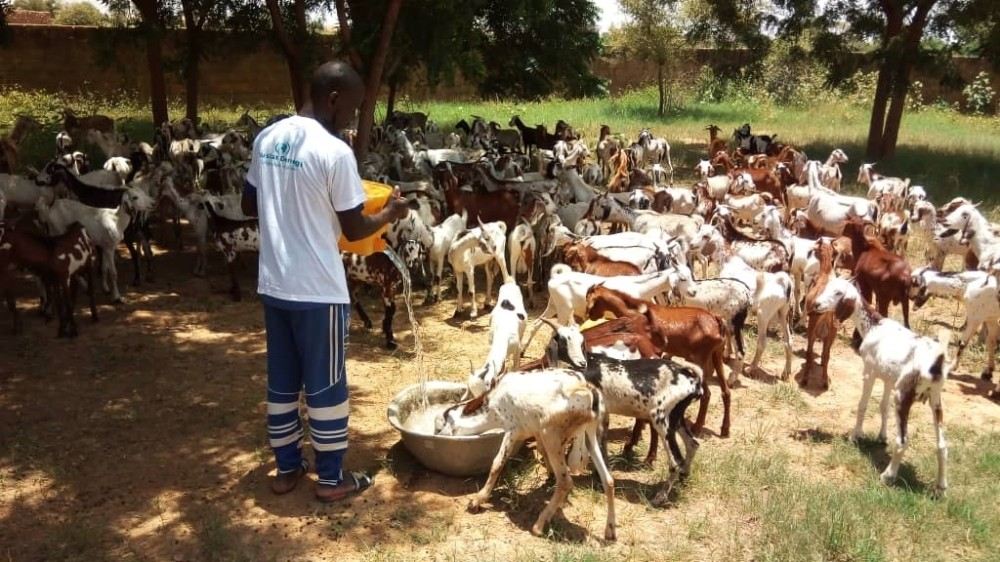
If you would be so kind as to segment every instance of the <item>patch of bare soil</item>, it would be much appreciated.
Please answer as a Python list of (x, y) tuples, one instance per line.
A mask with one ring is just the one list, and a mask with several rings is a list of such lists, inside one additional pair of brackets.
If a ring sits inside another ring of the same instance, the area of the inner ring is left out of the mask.
[[(194, 254), (159, 250), (156, 281), (128, 291), (124, 306), (102, 305), (97, 325), (79, 312), (81, 337), (72, 341), (55, 339), (56, 324), (45, 324), (24, 297), (26, 334), (7, 336), (9, 316), (0, 316), (0, 521), (0, 560), (162, 560), (539, 559), (560, 548), (594, 548), (602, 557), (659, 559), (664, 551), (685, 559), (717, 559), (723, 554), (749, 557), (739, 541), (753, 535), (755, 524), (711, 495), (695, 502), (681, 494), (675, 506), (660, 511), (648, 505), (665, 473), (663, 452), (655, 469), (613, 458), (618, 488), (619, 543), (603, 544), (604, 504), (588, 477), (582, 477), (548, 539), (531, 537), (530, 526), (552, 491), (541, 468), (526, 460), (514, 463), (494, 496), (494, 508), (468, 515), (465, 504), (484, 479), (449, 478), (423, 469), (402, 447), (386, 419), (386, 405), (397, 390), (418, 380), (412, 336), (402, 305), (395, 323), (401, 350), (385, 352), (379, 332), (364, 333), (356, 320), (350, 337), (348, 368), (352, 407), (347, 468), (375, 472), (374, 488), (338, 506), (315, 502), (310, 481), (286, 496), (272, 496), (267, 483), (274, 466), (265, 434), (265, 353), (262, 308), (252, 295), (234, 304), (225, 293), (228, 282), (216, 255), (207, 280), (189, 276)], [(841, 337), (834, 349), (831, 390), (822, 393), (782, 392), (771, 374), (781, 371), (781, 346), (769, 345), (762, 374), (733, 390), (733, 438), (715, 437), (721, 419), (720, 393), (715, 389), (702, 451), (757, 444), (801, 459), (802, 473), (836, 478), (812, 452), (811, 444), (841, 437), (852, 427), (860, 388), (860, 362)], [(488, 346), (488, 317), (453, 322), (453, 299), (433, 306), (416, 306), (425, 356), (422, 367), (431, 379), (464, 380), (470, 365), (482, 362)], [(988, 399), (972, 356), (948, 382), (945, 403), (952, 425), (981, 430), (996, 429), (1000, 408)], [(917, 312), (915, 326), (926, 331), (939, 322), (956, 327), (951, 304)], [(609, 449), (617, 454), (627, 434), (628, 420), (616, 419)], [(253, 256), (244, 256), (243, 290), (254, 287)], [(727, 540), (701, 531), (710, 521), (730, 531)], [(378, 327), (382, 308), (368, 297), (364, 300)], [(929, 427), (929, 414), (918, 407), (914, 426)], [(865, 430), (878, 431), (873, 407)], [(120, 260), (123, 283), (131, 276), (127, 261)], [(545, 295), (537, 295), (533, 315), (543, 307)], [(796, 334), (794, 349), (803, 350), (804, 340)], [(713, 469), (696, 461), (694, 471)], [(27, 283), (19, 294), (34, 294)], [(539, 340), (528, 355), (538, 355)]]

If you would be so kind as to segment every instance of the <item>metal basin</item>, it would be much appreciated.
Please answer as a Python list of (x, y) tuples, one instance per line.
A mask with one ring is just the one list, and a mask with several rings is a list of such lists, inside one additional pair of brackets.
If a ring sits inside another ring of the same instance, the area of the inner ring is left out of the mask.
[[(401, 433), (402, 441), (407, 450), (416, 457), (421, 464), (434, 471), (453, 476), (469, 476), (487, 473), (503, 439), (503, 432), (493, 432), (472, 436), (442, 436), (417, 433), (408, 430), (405, 425), (411, 415), (423, 409), (421, 385), (415, 384), (400, 391), (389, 404), (387, 413), (390, 424)], [(441, 381), (428, 381), (426, 385), (427, 403), (431, 405), (456, 404), (466, 391), (466, 386), (460, 383)]]

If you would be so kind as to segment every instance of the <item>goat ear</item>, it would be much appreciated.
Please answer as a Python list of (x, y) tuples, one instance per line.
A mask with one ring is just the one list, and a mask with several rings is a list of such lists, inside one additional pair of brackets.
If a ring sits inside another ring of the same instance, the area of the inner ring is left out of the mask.
[(648, 306), (644, 303), (638, 307), (638, 312), (641, 314), (646, 314), (648, 310)]

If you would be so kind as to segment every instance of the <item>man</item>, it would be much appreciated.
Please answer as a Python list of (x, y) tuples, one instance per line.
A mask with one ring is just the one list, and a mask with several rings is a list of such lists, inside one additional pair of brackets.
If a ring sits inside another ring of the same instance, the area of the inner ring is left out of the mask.
[(334, 135), (350, 125), (365, 93), (362, 80), (348, 64), (330, 61), (317, 69), (310, 83), (310, 99), (296, 115), (280, 121), (263, 130), (256, 139), (242, 202), (245, 214), (260, 216), (259, 293), (264, 305), (267, 351), (267, 422), (269, 438), (276, 457), (278, 472), (271, 485), (275, 494), (291, 492), (308, 468), (301, 451), (302, 425), (299, 415), (299, 393), (304, 391), (318, 478), (315, 497), (324, 502), (338, 501), (371, 485), (371, 477), (361, 473), (342, 473), (343, 459), (347, 448), (348, 396), (345, 368), (345, 341), (349, 323), (349, 293), (337, 242), (342, 233), (350, 241), (365, 238), (389, 222), (405, 217), (409, 207), (396, 190), (383, 210), (368, 217), (361, 213), (366, 198), (351, 148)]

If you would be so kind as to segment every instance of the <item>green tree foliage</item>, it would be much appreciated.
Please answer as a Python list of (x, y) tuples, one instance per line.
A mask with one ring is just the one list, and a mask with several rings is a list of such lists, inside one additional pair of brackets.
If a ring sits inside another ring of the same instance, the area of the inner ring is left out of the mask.
[[(762, 0), (692, 0), (705, 8), (697, 12), (693, 36), (705, 39), (735, 40), (763, 56), (773, 36), (806, 41), (812, 54), (829, 66), (831, 82), (836, 82), (850, 76), (860, 64), (873, 65), (878, 69), (868, 140), (867, 154), (869, 158), (890, 157), (894, 153), (914, 67), (922, 67), (948, 71), (950, 55), (959, 52), (987, 56), (1000, 61), (1000, 3), (995, 0), (838, 0), (819, 2), (812, 0), (769, 0), (770, 9), (763, 9)], [(859, 51), (867, 54), (860, 59), (854, 54)]]
[(483, 96), (492, 97), (534, 99), (556, 94), (572, 98), (600, 94), (604, 91), (603, 83), (590, 70), (590, 63), (599, 54), (601, 45), (596, 25), (599, 13), (592, 0), (489, 0), (477, 20), (474, 31), (482, 35), (482, 51), (485, 73), (479, 89)]
[(619, 5), (629, 21), (623, 25), (609, 31), (606, 41), (609, 49), (618, 55), (650, 62), (656, 65), (659, 97), (658, 114), (662, 116), (666, 108), (668, 83), (679, 66), (685, 47), (685, 41), (682, 31), (672, 23), (678, 19), (672, 9), (673, 0), (619, 0)]
[(16, 9), (31, 11), (42, 11), (54, 14), (59, 8), (59, 4), (58, 0), (14, 0), (12, 6)]
[(54, 19), (55, 23), (62, 25), (97, 26), (102, 26), (108, 24), (108, 17), (89, 2), (72, 2), (61, 5)]

